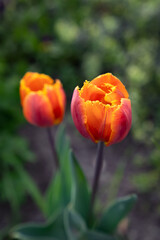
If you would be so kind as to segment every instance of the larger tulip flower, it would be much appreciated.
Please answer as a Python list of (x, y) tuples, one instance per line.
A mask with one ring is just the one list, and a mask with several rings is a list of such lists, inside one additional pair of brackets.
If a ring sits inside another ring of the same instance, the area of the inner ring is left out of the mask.
[(110, 73), (109, 73), (98, 76), (90, 82), (86, 81), (81, 89), (76, 87), (73, 94), (71, 105), (71, 111), (72, 117), (76, 127), (83, 136), (90, 139), (95, 142), (102, 141), (108, 146), (115, 143), (122, 141), (127, 135), (131, 127), (132, 117), (131, 108), (131, 104), (128, 93), (121, 81)]
[(35, 73), (29, 72), (27, 72), (22, 79), (20, 83), (20, 93), (21, 103), (23, 108), (23, 112), (26, 119), (32, 124), (42, 127), (46, 127), (51, 126), (55, 124), (59, 124), (62, 120), (64, 115), (65, 107), (65, 94), (60, 81), (58, 80), (55, 81), (50, 77), (44, 74)]

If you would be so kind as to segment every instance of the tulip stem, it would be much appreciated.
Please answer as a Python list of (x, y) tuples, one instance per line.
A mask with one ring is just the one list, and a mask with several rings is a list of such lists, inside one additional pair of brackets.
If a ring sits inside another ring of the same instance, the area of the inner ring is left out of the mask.
[(57, 154), (55, 147), (55, 144), (54, 139), (52, 135), (51, 128), (47, 128), (47, 131), (48, 139), (50, 143), (51, 148), (53, 156), (56, 169), (60, 168), (59, 167), (59, 162)]
[(91, 220), (92, 218), (93, 210), (95, 201), (98, 188), (99, 181), (102, 168), (103, 164), (103, 152), (104, 144), (103, 142), (99, 142), (98, 145), (97, 152), (96, 163), (94, 176), (92, 188), (91, 200), (90, 205), (90, 209), (89, 213)]

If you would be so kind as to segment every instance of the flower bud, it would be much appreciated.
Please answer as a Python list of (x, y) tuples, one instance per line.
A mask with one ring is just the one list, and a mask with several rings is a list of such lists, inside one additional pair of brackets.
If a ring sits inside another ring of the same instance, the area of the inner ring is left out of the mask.
[(20, 83), (20, 93), (21, 103), (23, 110), (24, 115), (28, 122), (29, 122), (34, 125), (42, 127), (46, 127), (51, 126), (55, 124), (59, 124), (63, 119), (64, 114), (65, 110), (65, 106), (66, 100), (65, 93), (61, 83), (59, 79), (55, 81), (50, 77), (44, 74), (35, 73), (29, 72), (27, 72), (21, 80)]
[(118, 78), (109, 73), (98, 76), (90, 82), (86, 81), (81, 89), (76, 87), (73, 94), (71, 105), (71, 112), (73, 120), (75, 125), (79, 131), (84, 137), (89, 138), (93, 141), (97, 143), (99, 141), (104, 141), (107, 146), (122, 141), (127, 135), (131, 127), (132, 117), (131, 108), (131, 104), (128, 93), (125, 87)]

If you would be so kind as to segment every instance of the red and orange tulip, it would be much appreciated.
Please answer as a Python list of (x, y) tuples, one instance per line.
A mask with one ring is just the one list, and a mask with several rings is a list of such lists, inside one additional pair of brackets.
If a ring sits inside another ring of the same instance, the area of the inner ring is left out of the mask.
[(52, 78), (44, 74), (35, 73), (29, 72), (27, 72), (21, 80), (20, 85), (20, 97), (24, 115), (28, 122), (35, 125), (42, 127), (46, 127), (51, 126), (55, 124), (59, 124), (62, 120), (64, 115), (66, 98), (65, 99), (65, 94), (61, 83), (59, 79), (54, 82)]
[(131, 127), (132, 117), (131, 108), (131, 104), (128, 93), (125, 87), (118, 78), (109, 73), (98, 76), (90, 82), (86, 81), (81, 89), (76, 87), (73, 94), (71, 105), (71, 111), (72, 117), (76, 127), (83, 136), (90, 139), (95, 142), (104, 141), (107, 146), (122, 141), (127, 135)]

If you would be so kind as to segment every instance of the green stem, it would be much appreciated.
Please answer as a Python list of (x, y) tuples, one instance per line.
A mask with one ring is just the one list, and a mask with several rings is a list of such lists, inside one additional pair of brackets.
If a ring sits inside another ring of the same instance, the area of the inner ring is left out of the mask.
[(99, 142), (98, 145), (97, 154), (96, 161), (96, 165), (95, 170), (93, 183), (92, 188), (91, 200), (90, 209), (90, 217), (92, 217), (94, 206), (95, 201), (98, 188), (99, 181), (102, 168), (103, 164), (103, 152), (104, 144), (103, 142)]
[(48, 138), (51, 148), (54, 160), (55, 165), (58, 170), (59, 166), (59, 162), (57, 154), (55, 147), (55, 144), (54, 139), (52, 135), (51, 130), (50, 128), (47, 128), (47, 132)]

